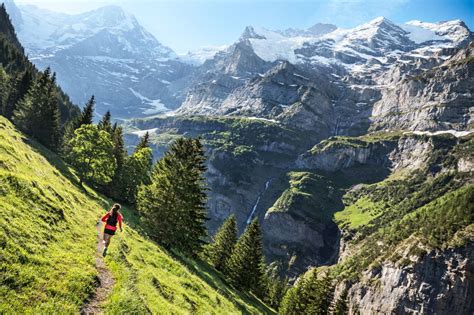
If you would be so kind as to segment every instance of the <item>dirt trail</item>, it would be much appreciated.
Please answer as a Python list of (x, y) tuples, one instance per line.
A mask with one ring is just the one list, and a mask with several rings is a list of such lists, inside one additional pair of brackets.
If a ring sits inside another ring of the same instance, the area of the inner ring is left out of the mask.
[(98, 224), (96, 228), (98, 235), (97, 240), (96, 263), (96, 267), (98, 271), (98, 277), (100, 283), (91, 299), (81, 310), (81, 314), (99, 314), (103, 313), (102, 304), (107, 298), (113, 287), (115, 282), (110, 272), (107, 268), (105, 264), (104, 260), (102, 256), (103, 246), (101, 235), (102, 234), (101, 230), (102, 224)]

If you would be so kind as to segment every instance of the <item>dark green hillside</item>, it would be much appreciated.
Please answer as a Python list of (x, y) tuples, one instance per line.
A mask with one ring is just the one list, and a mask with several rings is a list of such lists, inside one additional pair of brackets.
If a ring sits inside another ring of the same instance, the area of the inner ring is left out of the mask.
[[(72, 169), (66, 165), (53, 153), (18, 132), (10, 122), (0, 116), (0, 297), (0, 313), (77, 313), (90, 295), (95, 291), (97, 271), (95, 267), (96, 235), (96, 219), (110, 206), (110, 202), (88, 188), (79, 188), (79, 180)], [(212, 268), (204, 263), (172, 256), (132, 228), (137, 224), (136, 213), (130, 208), (123, 212), (126, 220), (125, 233), (116, 236), (106, 262), (112, 273), (116, 283), (104, 306), (107, 313), (158, 313), (165, 309), (181, 314), (195, 311), (207, 314), (270, 313), (274, 312), (252, 296), (238, 292), (224, 282)]]
[[(13, 111), (10, 109), (7, 116), (3, 109), (7, 105), (11, 107), (23, 97), (31, 83), (25, 81), (21, 81), (26, 72), (31, 74), (33, 80), (39, 75), (39, 71), (35, 67), (24, 54), (24, 50), (18, 40), (14, 29), (3, 3), (0, 7), (0, 64), (8, 76), (4, 77), (0, 76), (0, 84), (5, 90), (0, 93), (1, 98), (0, 103), (1, 114), (10, 118)], [(79, 108), (72, 103), (67, 95), (62, 91), (60, 87), (56, 85), (56, 89), (58, 94), (58, 104), (62, 123), (64, 123), (72, 118), (77, 116), (79, 112)], [(23, 92), (17, 93), (23, 88)], [(24, 87), (25, 83), (28, 87)]]

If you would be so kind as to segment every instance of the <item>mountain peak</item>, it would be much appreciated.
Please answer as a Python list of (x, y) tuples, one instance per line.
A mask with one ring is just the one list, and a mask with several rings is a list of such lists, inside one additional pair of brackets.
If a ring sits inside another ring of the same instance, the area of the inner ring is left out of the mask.
[(253, 26), (246, 26), (240, 38), (241, 40), (254, 39), (266, 39), (265, 36), (259, 35), (255, 30)]
[(372, 20), (365, 24), (378, 25), (380, 25), (384, 23), (389, 24), (395, 25), (394, 23), (385, 17), (381, 16), (378, 17)]

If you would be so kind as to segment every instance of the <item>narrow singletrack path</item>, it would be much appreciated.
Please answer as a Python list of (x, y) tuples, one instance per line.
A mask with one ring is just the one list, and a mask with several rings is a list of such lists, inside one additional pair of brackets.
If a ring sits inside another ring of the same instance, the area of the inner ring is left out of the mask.
[(96, 266), (98, 273), (99, 283), (100, 283), (91, 299), (87, 303), (81, 310), (81, 314), (103, 314), (103, 303), (107, 298), (111, 291), (113, 287), (115, 282), (110, 272), (107, 268), (103, 259), (102, 254), (103, 249), (102, 234), (102, 224), (98, 224), (96, 228), (98, 234), (97, 241), (96, 262)]

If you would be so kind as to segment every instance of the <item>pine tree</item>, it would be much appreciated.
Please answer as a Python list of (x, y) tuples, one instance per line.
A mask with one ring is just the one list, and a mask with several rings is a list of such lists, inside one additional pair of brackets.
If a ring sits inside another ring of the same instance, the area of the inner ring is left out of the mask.
[(85, 105), (78, 120), (75, 125), (75, 130), (83, 125), (88, 124), (90, 125), (93, 124), (93, 119), (95, 103), (95, 99), (94, 95), (92, 95), (88, 102)]
[(103, 130), (109, 133), (110, 134), (112, 134), (112, 130), (111, 115), (110, 111), (107, 111), (104, 115), (100, 122), (99, 121), (98, 126), (99, 130)]
[(48, 67), (35, 81), (24, 98), (18, 104), (17, 108), (14, 113), (14, 122), (24, 131), (28, 134), (33, 136), (40, 142), (46, 146), (54, 150), (58, 149), (60, 138), (60, 116), (58, 104), (58, 96), (55, 84), (55, 74), (51, 74)]
[(205, 225), (206, 215), (206, 189), (204, 184), (205, 160), (203, 147), (199, 139), (190, 139), (180, 138), (172, 144), (165, 155), (155, 166), (152, 176), (152, 183), (141, 188), (138, 195), (137, 206), (142, 215), (145, 224), (150, 226), (152, 237), (163, 244), (175, 248), (188, 254), (195, 255), (202, 249), (203, 239), (207, 234)]
[(64, 133), (62, 141), (62, 147), (61, 151), (63, 156), (67, 157), (70, 152), (70, 147), (67, 145), (74, 135), (74, 131), (84, 125), (93, 125), (93, 118), (95, 103), (95, 99), (93, 95), (85, 105), (79, 116), (75, 119), (69, 121), (64, 128)]
[(320, 307), (324, 314), (329, 314), (334, 296), (334, 288), (333, 279), (329, 273), (328, 271), (321, 280), (321, 296), (322, 294), (321, 302), (321, 307)]
[(259, 223), (257, 218), (252, 221), (238, 241), (228, 263), (229, 277), (232, 283), (238, 288), (251, 291), (258, 295), (262, 295), (264, 271), (265, 266), (264, 261), (262, 241), (262, 237)]
[(23, 72), (17, 75), (15, 79), (10, 83), (10, 87), (8, 93), (6, 93), (5, 98), (3, 102), (1, 110), (4, 117), (11, 120), (14, 112), (16, 108), (19, 101), (25, 96), (33, 82), (33, 76), (31, 70), (28, 69)]
[(150, 146), (150, 136), (148, 131), (142, 136), (144, 137), (141, 137), (140, 141), (137, 146), (136, 145), (135, 151), (137, 151), (143, 148), (149, 148)]
[(278, 309), (281, 302), (288, 289), (288, 278), (281, 279), (278, 273), (278, 269), (269, 265), (265, 277), (265, 284), (266, 290), (264, 299), (266, 303), (273, 307), (273, 308)]
[[(302, 286), (297, 283), (297, 284), (288, 290), (285, 295), (280, 304), (279, 308), (278, 313), (282, 315), (296, 315), (305, 314), (303, 309), (301, 300), (303, 296), (302, 293)], [(302, 281), (302, 279), (299, 280)]]
[(334, 307), (334, 311), (333, 314), (336, 315), (345, 315), (349, 313), (348, 304), (348, 300), (347, 302), (348, 296), (348, 289), (346, 288), (344, 288), (339, 298), (336, 302)]
[(3, 111), (5, 102), (6, 102), (11, 86), (9, 77), (2, 67), (0, 67), (0, 113), (5, 116)]
[(227, 272), (226, 268), (231, 254), (233, 251), (237, 241), (237, 230), (236, 219), (235, 215), (231, 215), (230, 217), (226, 219), (216, 234), (214, 238), (214, 242), (211, 246), (209, 251), (210, 253), (210, 258), (211, 262), (216, 269), (225, 272)]
[(120, 200), (123, 200), (124, 181), (122, 179), (124, 175), (124, 164), (127, 154), (123, 138), (123, 130), (121, 126), (114, 125), (112, 129), (112, 135), (111, 139), (113, 144), (113, 154), (115, 158), (116, 162), (116, 167), (114, 175), (106, 190), (109, 195), (110, 196)]
[(287, 315), (306, 314), (324, 315), (329, 313), (333, 295), (334, 287), (332, 283), (332, 279), (328, 273), (321, 279), (319, 279), (316, 269), (312, 269), (302, 276), (295, 285), (294, 287), (289, 290), (282, 301), (279, 313)]
[(126, 157), (120, 182), (123, 185), (121, 193), (122, 200), (124, 200), (131, 204), (135, 204), (138, 190), (141, 185), (149, 185), (151, 180), (150, 176), (152, 169), (152, 160), (153, 158), (151, 148), (143, 148)]
[(325, 292), (322, 281), (318, 280), (318, 275), (315, 269), (313, 269), (306, 278), (302, 285), (302, 303), (301, 303), (304, 307), (305, 313), (310, 314), (327, 314), (329, 310), (329, 307), (324, 307), (325, 296), (324, 292)]

